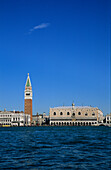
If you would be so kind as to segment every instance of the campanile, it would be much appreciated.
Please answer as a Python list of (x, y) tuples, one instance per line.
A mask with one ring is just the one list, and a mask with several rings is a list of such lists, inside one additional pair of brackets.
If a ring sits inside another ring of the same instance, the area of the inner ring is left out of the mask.
[(30, 119), (32, 122), (32, 88), (30, 79), (29, 74), (28, 72), (28, 76), (26, 82), (24, 94), (24, 112), (25, 114), (29, 114), (30, 115)]

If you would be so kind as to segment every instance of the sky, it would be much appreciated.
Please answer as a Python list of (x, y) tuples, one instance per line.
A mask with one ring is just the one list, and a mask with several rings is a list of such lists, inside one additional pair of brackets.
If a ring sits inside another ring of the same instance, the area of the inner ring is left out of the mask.
[(29, 72), (33, 91), (33, 114), (46, 112), (48, 115), (50, 107), (63, 106), (70, 106), (74, 102), (76, 106), (92, 106), (97, 107), (103, 111), (104, 115), (110, 113), (110, 37), (110, 31), (111, 15), (110, 11), (111, 4), (111, 0), (42, 0), (21, 0), (17, 1), (13, 0), (0, 0), (0, 110), (4, 110), (5, 107), (8, 110), (24, 110), (24, 92), (27, 75)]

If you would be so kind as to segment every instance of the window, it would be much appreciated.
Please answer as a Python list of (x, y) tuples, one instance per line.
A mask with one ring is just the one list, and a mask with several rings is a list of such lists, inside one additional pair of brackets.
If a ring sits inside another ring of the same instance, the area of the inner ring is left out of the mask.
[(85, 113), (85, 116), (88, 116), (88, 113)]
[(13, 121), (15, 121), (15, 118), (13, 118)]
[(81, 115), (81, 112), (78, 112), (78, 115)]
[(75, 116), (75, 113), (73, 113), (72, 116)]
[(61, 113), (60, 111), (60, 115), (63, 115), (62, 111)]
[(67, 115), (70, 115), (69, 111), (68, 113), (67, 111)]
[(95, 113), (93, 111), (92, 116), (95, 116)]
[(54, 115), (56, 115), (56, 112), (54, 112)]

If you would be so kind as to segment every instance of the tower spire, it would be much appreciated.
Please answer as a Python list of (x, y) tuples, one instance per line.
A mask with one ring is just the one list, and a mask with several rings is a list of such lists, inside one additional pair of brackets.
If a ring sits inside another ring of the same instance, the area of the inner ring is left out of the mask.
[(25, 84), (26, 87), (31, 87), (31, 83), (29, 75), (29, 72), (28, 75), (26, 82), (26, 86)]

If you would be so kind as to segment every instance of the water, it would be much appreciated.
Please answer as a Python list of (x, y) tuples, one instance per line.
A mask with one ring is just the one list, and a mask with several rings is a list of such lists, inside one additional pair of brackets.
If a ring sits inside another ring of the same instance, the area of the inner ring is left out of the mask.
[(10, 128), (0, 128), (0, 169), (82, 169), (80, 170), (89, 169), (107, 169), (109, 170), (111, 167), (111, 128), (107, 127), (12, 127)]

